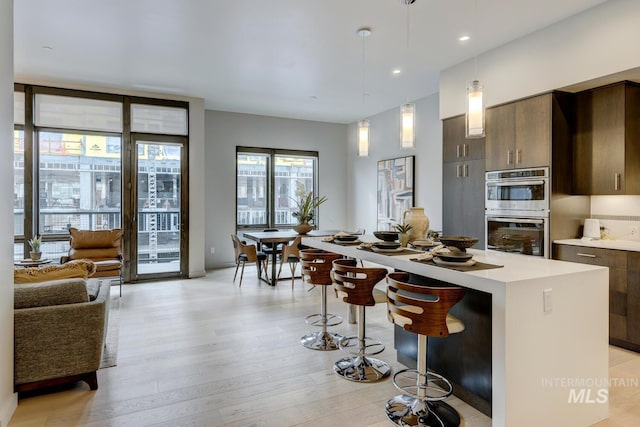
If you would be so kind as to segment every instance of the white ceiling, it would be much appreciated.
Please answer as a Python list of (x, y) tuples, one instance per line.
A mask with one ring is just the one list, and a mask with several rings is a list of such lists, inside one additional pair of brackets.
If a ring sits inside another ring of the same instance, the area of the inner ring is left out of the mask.
[[(54, 81), (200, 97), (205, 99), (205, 108), (210, 109), (341, 123), (349, 123), (438, 91), (439, 71), (604, 2), (600, 0), (419, 0), (409, 7), (400, 0), (113, 0), (14, 0), (15, 81)], [(363, 77), (363, 42), (355, 31), (362, 26), (370, 26), (373, 34), (364, 41), (364, 81)], [(464, 43), (457, 40), (463, 33), (473, 37)], [(404, 72), (395, 77), (391, 75), (392, 68), (401, 68)]]

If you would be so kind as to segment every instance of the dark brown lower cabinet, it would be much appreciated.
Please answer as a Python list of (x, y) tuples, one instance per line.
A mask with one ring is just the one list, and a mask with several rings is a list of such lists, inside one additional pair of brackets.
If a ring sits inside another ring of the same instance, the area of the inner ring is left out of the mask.
[(640, 252), (636, 252), (569, 245), (559, 244), (553, 244), (553, 259), (609, 267), (609, 340), (610, 344), (640, 352)]

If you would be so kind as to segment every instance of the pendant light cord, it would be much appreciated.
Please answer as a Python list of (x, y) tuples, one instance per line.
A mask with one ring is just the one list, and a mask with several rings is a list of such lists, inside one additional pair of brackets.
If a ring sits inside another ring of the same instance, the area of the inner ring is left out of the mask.
[(362, 40), (362, 68), (361, 73), (362, 83), (361, 81), (362, 87), (361, 89), (362, 93), (362, 103), (364, 107), (365, 101), (365, 40), (366, 36), (361, 36)]
[(410, 102), (409, 101), (409, 93), (410, 87), (409, 76), (410, 40), (410, 16), (409, 9), (411, 2), (406, 1), (406, 40), (405, 63), (406, 71), (405, 75), (406, 75), (405, 79), (406, 83), (406, 103)]

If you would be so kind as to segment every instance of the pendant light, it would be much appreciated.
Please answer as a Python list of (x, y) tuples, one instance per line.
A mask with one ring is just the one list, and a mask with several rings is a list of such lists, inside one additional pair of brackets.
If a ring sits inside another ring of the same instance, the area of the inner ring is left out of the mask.
[[(465, 120), (466, 124), (465, 129), (466, 138), (469, 139), (485, 138), (485, 112), (483, 86), (477, 78), (467, 85), (466, 96), (466, 101)], [(477, 47), (474, 60), (474, 75), (477, 76)], [(477, 18), (477, 0), (474, 4), (475, 13), (474, 14)], [(474, 18), (474, 23), (477, 21)], [(477, 46), (477, 38), (476, 45)]]
[(358, 121), (357, 137), (358, 139), (358, 157), (367, 157), (369, 148), (369, 131), (370, 123), (368, 119), (363, 119)]
[(485, 113), (483, 91), (483, 86), (477, 79), (468, 84), (467, 88), (466, 109), (466, 139), (482, 138), (485, 137)]
[[(370, 123), (368, 119), (363, 119), (358, 121), (357, 128), (357, 152), (359, 157), (367, 157), (369, 149), (369, 133)], [(367, 27), (361, 27), (355, 33), (362, 38), (362, 100), (363, 106), (365, 101), (365, 38), (371, 36), (371, 29)]]
[[(400, 134), (401, 148), (406, 149), (415, 149), (415, 104), (411, 103), (407, 103), (400, 106)], [(408, 71), (409, 56), (409, 33), (409, 5), (413, 4), (416, 0), (401, 0), (401, 2), (407, 6), (406, 41), (406, 52), (405, 75), (405, 79), (407, 82), (407, 97), (408, 99), (409, 88)]]

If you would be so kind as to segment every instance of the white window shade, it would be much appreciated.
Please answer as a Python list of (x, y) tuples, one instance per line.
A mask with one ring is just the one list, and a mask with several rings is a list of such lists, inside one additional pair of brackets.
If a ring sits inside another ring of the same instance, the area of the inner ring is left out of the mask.
[(25, 125), (25, 92), (14, 92), (14, 124)]
[(131, 131), (136, 132), (165, 134), (178, 135), (188, 135), (188, 130), (187, 109), (183, 108), (141, 104), (131, 104)]
[(123, 103), (117, 102), (64, 96), (37, 94), (35, 98), (35, 125), (45, 127), (114, 132), (122, 133), (123, 128)]

